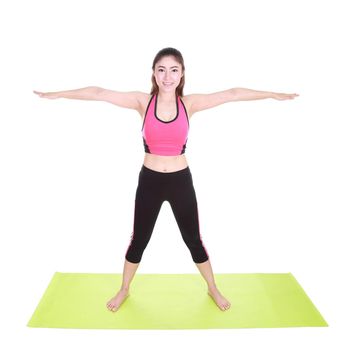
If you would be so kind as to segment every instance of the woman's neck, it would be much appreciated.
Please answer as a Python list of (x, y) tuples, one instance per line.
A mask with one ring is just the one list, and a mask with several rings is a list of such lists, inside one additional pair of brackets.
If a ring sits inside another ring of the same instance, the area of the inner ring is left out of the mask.
[(176, 97), (175, 91), (171, 92), (163, 92), (159, 91), (158, 93), (159, 97), (159, 100), (164, 103), (164, 102), (168, 102), (175, 101)]

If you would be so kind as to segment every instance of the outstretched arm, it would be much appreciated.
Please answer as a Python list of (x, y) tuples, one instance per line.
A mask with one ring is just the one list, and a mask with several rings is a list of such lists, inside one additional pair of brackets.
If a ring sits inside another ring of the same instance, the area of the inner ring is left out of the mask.
[(78, 89), (61, 91), (49, 92), (39, 92), (34, 90), (33, 92), (40, 96), (40, 97), (52, 99), (63, 98), (73, 99), (92, 100), (97, 100), (97, 96), (100, 88), (95, 86), (89, 86), (82, 88)]
[(229, 89), (233, 91), (233, 97), (232, 101), (241, 101), (256, 100), (260, 99), (271, 98), (279, 100), (294, 99), (292, 98), (296, 97), (300, 95), (293, 93), (295, 94), (280, 93), (274, 92), (260, 91), (243, 88), (235, 88), (233, 89)]
[(191, 113), (193, 113), (217, 106), (224, 103), (228, 102), (237, 101), (243, 101), (256, 100), (270, 98), (281, 100), (292, 99), (300, 95), (297, 94), (290, 94), (273, 92), (253, 90), (251, 89), (236, 87), (227, 90), (209, 94), (195, 94), (187, 95), (186, 98), (189, 99), (191, 107)]
[(90, 86), (82, 88), (71, 90), (51, 92), (39, 92), (34, 90), (33, 92), (42, 97), (51, 99), (62, 98), (75, 99), (86, 100), (103, 101), (111, 103), (121, 107), (139, 110), (140, 106), (140, 98), (143, 93), (136, 91), (126, 92), (122, 92), (106, 89), (100, 87), (94, 86)]

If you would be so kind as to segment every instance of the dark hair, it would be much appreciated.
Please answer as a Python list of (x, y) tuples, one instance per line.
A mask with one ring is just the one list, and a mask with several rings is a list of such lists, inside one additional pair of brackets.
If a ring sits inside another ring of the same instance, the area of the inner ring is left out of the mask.
[[(182, 73), (186, 72), (185, 71), (184, 61), (182, 55), (180, 51), (176, 49), (171, 47), (167, 47), (159, 51), (156, 55), (153, 61), (152, 68), (153, 72), (154, 71), (156, 63), (162, 58), (166, 56), (172, 56), (181, 64), (182, 68)], [(175, 91), (177, 96), (182, 96), (183, 98), (183, 90), (185, 82), (185, 75), (184, 73), (182, 77), (179, 84)], [(150, 94), (157, 94), (159, 90), (159, 88), (155, 80), (154, 74), (152, 72), (151, 82), (152, 80), (152, 86)]]

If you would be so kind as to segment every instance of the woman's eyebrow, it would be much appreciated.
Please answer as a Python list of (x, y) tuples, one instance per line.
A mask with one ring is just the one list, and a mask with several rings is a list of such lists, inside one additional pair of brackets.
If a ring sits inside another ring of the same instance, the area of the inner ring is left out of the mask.
[[(163, 67), (161, 68), (166, 68), (166, 67), (161, 65), (159, 66), (158, 67), (158, 68)], [(177, 66), (171, 66), (173, 67), (169, 67), (172, 68), (180, 68)]]

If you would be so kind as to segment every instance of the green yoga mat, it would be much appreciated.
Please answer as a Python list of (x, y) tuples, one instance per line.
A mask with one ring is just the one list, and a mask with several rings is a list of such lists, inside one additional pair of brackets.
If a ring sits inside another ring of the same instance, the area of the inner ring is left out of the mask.
[(107, 301), (114, 296), (121, 284), (122, 274), (70, 273), (62, 273), (56, 272), (53, 277), (28, 324), (28, 327), (102, 329), (195, 329), (302, 327), (319, 327), (328, 325), (291, 273), (214, 274), (218, 289), (230, 300), (232, 307), (226, 311), (221, 311), (207, 293), (207, 285), (200, 274), (136, 274), (131, 285), (130, 294), (117, 312), (110, 312), (106, 306)]

